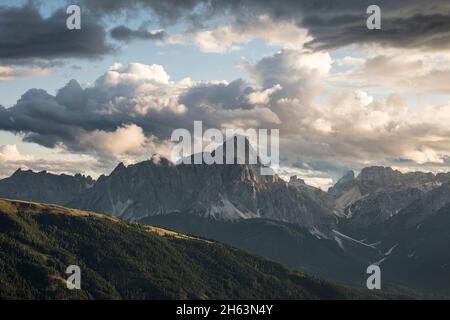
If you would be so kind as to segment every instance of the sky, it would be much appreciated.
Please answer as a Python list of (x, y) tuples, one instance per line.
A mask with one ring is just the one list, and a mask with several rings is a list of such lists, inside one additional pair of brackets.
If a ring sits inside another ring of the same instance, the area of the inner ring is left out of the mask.
[[(109, 173), (120, 161), (129, 164), (150, 158), (154, 153), (169, 157), (172, 147), (171, 134), (177, 127), (192, 130), (194, 121), (202, 121), (206, 128), (280, 129), (280, 174), (284, 177), (296, 174), (310, 184), (326, 189), (347, 171), (374, 165), (389, 166), (402, 171), (450, 171), (450, 1), (434, 0), (367, 1), (363, 0), (318, 1), (306, 0), (257, 1), (253, 0), (148, 0), (10, 1), (0, 0), (0, 178), (11, 175), (18, 168), (59, 173), (99, 175)], [(81, 30), (68, 30), (66, 7), (74, 3), (81, 7)], [(369, 30), (366, 25), (368, 5), (377, 4), (381, 10), (381, 30)]]

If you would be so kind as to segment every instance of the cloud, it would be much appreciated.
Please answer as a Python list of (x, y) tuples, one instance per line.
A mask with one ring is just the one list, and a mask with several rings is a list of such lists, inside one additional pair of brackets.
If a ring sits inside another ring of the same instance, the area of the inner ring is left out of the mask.
[(194, 82), (188, 78), (173, 82), (162, 66), (132, 63), (127, 66), (115, 64), (90, 85), (83, 87), (74, 79), (52, 96), (44, 90), (30, 89), (10, 108), (0, 107), (0, 129), (22, 135), (24, 141), (35, 143), (48, 148), (56, 148), (79, 154), (88, 154), (105, 161), (113, 162), (119, 159), (139, 159), (146, 158), (153, 153), (161, 153), (161, 148), (168, 150), (170, 145), (169, 139), (173, 130), (179, 128), (192, 129), (194, 120), (203, 120), (206, 127), (221, 128), (230, 127), (261, 126), (265, 127), (279, 125), (280, 119), (270, 108), (263, 104), (282, 88), (276, 85), (261, 90), (242, 80), (230, 82)]
[(81, 3), (83, 7), (88, 9), (94, 15), (116, 15), (124, 13), (133, 13), (145, 11), (147, 13), (151, 13), (158, 19), (160, 23), (167, 24), (175, 23), (179, 20), (193, 15), (193, 10), (197, 7), (207, 2), (194, 0), (168, 0), (164, 1), (152, 0), (98, 0), (94, 1), (90, 0), (82, 0)]
[(358, 67), (351, 72), (346, 74), (345, 78), (350, 78), (354, 76), (362, 85), (376, 87), (384, 86), (387, 87), (395, 87), (399, 89), (416, 93), (450, 93), (450, 58), (437, 55), (399, 54), (379, 55), (367, 59), (364, 64)]
[(142, 129), (136, 125), (132, 124), (119, 127), (115, 132), (108, 132), (96, 130), (88, 134), (81, 135), (80, 140), (80, 144), (87, 148), (98, 150), (103, 153), (117, 155), (122, 155), (134, 150), (141, 148), (145, 142), (145, 136)]
[(265, 57), (255, 64), (246, 66), (247, 71), (251, 74), (258, 86), (264, 88), (268, 89), (279, 86), (279, 89), (272, 93), (268, 102), (269, 109), (276, 114), (280, 120), (281, 124), (282, 133), (288, 135), (292, 133), (299, 134), (302, 127), (302, 123), (306, 122), (310, 123), (321, 117), (319, 110), (314, 107), (314, 101), (323, 91), (325, 87), (324, 79), (328, 74), (331, 68), (332, 60), (328, 53), (319, 52), (313, 53), (302, 50), (283, 50), (272, 55)]
[[(386, 165), (394, 164), (405, 169), (419, 164), (429, 168), (436, 168), (447, 163), (449, 152), (450, 133), (446, 125), (449, 116), (447, 105), (420, 103), (416, 106), (409, 106), (407, 98), (398, 93), (374, 96), (362, 90), (328, 86), (335, 79), (331, 71), (332, 59), (326, 52), (309, 53), (302, 50), (284, 50), (278, 53), (264, 58), (254, 65), (246, 67), (264, 89), (279, 83), (282, 89), (273, 93), (267, 103), (280, 120), (281, 152), (289, 164), (303, 162), (308, 168), (325, 172), (334, 176), (351, 168), (358, 169), (364, 166), (379, 164)], [(383, 62), (373, 66), (372, 59), (344, 59), (346, 64), (357, 69), (372, 67), (381, 75), (389, 74), (395, 83), (386, 79), (380, 83), (391, 88), (398, 88), (401, 80), (424, 84), (427, 76), (431, 82), (431, 75), (441, 66), (440, 72), (445, 72), (445, 59), (431, 56), (419, 63), (412, 57), (394, 59), (398, 66)], [(442, 88), (445, 84), (422, 87), (424, 91), (434, 88)], [(373, 78), (367, 69), (363, 77), (366, 81)], [(347, 73), (346, 79), (352, 81)], [(381, 65), (386, 70), (380, 71)], [(355, 71), (355, 77), (360, 74)]]
[[(327, 84), (333, 77), (331, 67), (334, 62), (328, 53), (286, 49), (265, 57), (255, 64), (245, 66), (251, 77), (251, 82), (240, 79), (232, 81), (207, 81), (195, 82), (188, 79), (173, 82), (162, 66), (133, 63), (127, 66), (116, 64), (112, 66), (92, 84), (82, 87), (73, 79), (54, 96), (42, 90), (30, 89), (11, 109), (0, 108), (0, 129), (22, 135), (25, 141), (37, 143), (43, 146), (62, 149), (71, 153), (89, 155), (108, 163), (120, 160), (131, 161), (150, 157), (154, 153), (170, 153), (170, 136), (173, 130), (179, 128), (192, 129), (194, 120), (202, 120), (206, 128), (280, 128), (280, 148), (283, 166), (296, 166), (305, 171), (320, 172), (335, 176), (349, 169), (378, 164), (409, 168), (419, 165), (426, 167), (440, 167), (446, 164), (450, 156), (450, 130), (446, 124), (450, 121), (449, 105), (421, 103), (413, 107), (409, 105), (407, 98), (397, 93), (373, 96), (368, 91), (343, 88), (327, 90)], [(352, 66), (360, 67), (368, 63), (350, 61)]]
[(112, 47), (107, 42), (106, 33), (101, 25), (89, 15), (83, 14), (82, 26), (82, 30), (69, 30), (66, 26), (66, 20), (68, 16), (65, 11), (61, 9), (54, 12), (48, 17), (43, 17), (36, 6), (31, 2), (20, 7), (4, 6), (0, 6), (0, 63), (4, 65), (11, 64), (30, 64), (36, 62), (36, 59), (41, 59), (45, 61), (53, 59), (76, 58), (96, 58), (112, 51)]
[(201, 51), (212, 53), (221, 53), (238, 49), (238, 45), (244, 44), (256, 38), (265, 39), (270, 45), (282, 47), (288, 49), (295, 49), (302, 48), (307, 42), (313, 40), (308, 35), (307, 30), (294, 24), (281, 21), (275, 21), (267, 15), (262, 15), (257, 17), (251, 17), (251, 22), (247, 20), (245, 24), (241, 23), (217, 27), (211, 30), (201, 30), (194, 32), (194, 41), (199, 47)]
[(428, 147), (422, 147), (422, 148), (414, 150), (408, 151), (406, 155), (408, 159), (413, 161), (418, 164), (433, 163), (440, 164), (444, 163), (444, 157), (437, 154), (436, 151)]
[(19, 77), (34, 76), (45, 76), (51, 73), (50, 69), (35, 67), (37, 68), (25, 69), (19, 69), (8, 66), (1, 66), (0, 64), (0, 81), (8, 81), (13, 80)]
[(259, 101), (253, 101), (256, 95), (264, 94), (242, 79), (238, 79), (231, 82), (220, 82), (200, 83), (195, 85), (180, 96), (180, 103), (186, 106), (186, 119), (189, 119), (183, 127), (188, 128), (192, 128), (192, 121), (197, 120), (203, 121), (206, 127), (218, 128), (233, 127), (242, 128), (247, 126), (254, 127), (261, 127), (270, 128), (278, 125), (281, 121), (269, 106), (260, 104)]
[[(282, 44), (292, 42), (284, 38), (283, 34), (276, 31), (279, 25), (291, 26), (284, 30), (306, 29), (311, 40), (306, 44), (312, 48), (323, 50), (348, 46), (354, 44), (373, 44), (401, 48), (418, 48), (436, 50), (448, 50), (450, 46), (450, 4), (439, 0), (424, 1), (420, 0), (380, 0), (376, 2), (382, 9), (382, 31), (368, 30), (366, 26), (366, 9), (374, 2), (370, 0), (344, 0), (340, 1), (328, 0), (321, 1), (305, 0), (270, 0), (266, 1), (250, 0), (191, 0), (187, 1), (171, 0), (164, 1), (142, 0), (126, 1), (122, 0), (100, 1), (86, 1), (85, 5), (93, 11), (108, 14), (115, 14), (125, 11), (137, 12), (144, 9), (149, 12), (163, 24), (188, 23), (192, 26), (187, 29), (201, 30), (196, 40), (200, 47), (209, 52), (222, 52), (233, 47), (233, 43), (245, 43), (252, 37), (261, 37), (257, 30), (252, 30), (253, 26), (258, 25), (258, 17), (263, 17), (272, 22), (275, 32), (283, 38)], [(228, 22), (221, 22), (227, 26), (211, 27), (219, 16), (221, 21), (228, 17)], [(263, 30), (271, 32), (270, 27), (265, 26)], [(266, 38), (277, 39), (270, 35)]]
[(34, 156), (28, 156), (20, 154), (18, 150), (16, 145), (2, 145), (4, 146), (0, 146), (0, 160), (3, 164), (3, 162), (11, 161), (15, 162), (20, 161), (27, 161), (34, 160)]
[(81, 158), (62, 156), (60, 160), (52, 160), (37, 158), (34, 156), (21, 153), (17, 147), (18, 145), (10, 144), (8, 145), (0, 145), (0, 179), (9, 176), (19, 168), (27, 170), (46, 171), (58, 174), (63, 173), (71, 174), (82, 173), (91, 174), (105, 169), (94, 159), (85, 157)]
[[(417, 106), (409, 106), (407, 94), (450, 94), (450, 4), (435, 0), (423, 1), (416, 0), (378, 1), (382, 11), (382, 31), (368, 31), (365, 24), (368, 0), (318, 1), (191, 0), (187, 1), (121, 0), (83, 2), (82, 31), (70, 31), (65, 28), (66, 12), (58, 10), (45, 17), (32, 3), (17, 7), (0, 6), (0, 81), (31, 75), (45, 75), (61, 58), (96, 58), (113, 51), (103, 24), (111, 24), (111, 16), (133, 11), (136, 15), (150, 14), (161, 27), (177, 24), (177, 33), (171, 36), (161, 30), (149, 31), (143, 27), (136, 29), (123, 25), (113, 27), (109, 35), (118, 41), (149, 40), (170, 43), (192, 41), (204, 52), (221, 53), (234, 50), (256, 38), (264, 39), (268, 44), (279, 47), (279, 51), (244, 67), (250, 78), (230, 81), (194, 81), (188, 78), (174, 82), (162, 66), (133, 63), (128, 65), (114, 64), (91, 84), (82, 86), (74, 79), (54, 94), (35, 89), (25, 92), (12, 108), (0, 108), (0, 129), (18, 134), (26, 141), (69, 153), (86, 155), (103, 161), (108, 166), (118, 160), (129, 161), (148, 157), (153, 153), (169, 153), (171, 131), (177, 128), (192, 129), (193, 120), (203, 120), (205, 127), (222, 128), (237, 127), (280, 128), (283, 165), (301, 164), (302, 172), (313, 172), (316, 178), (325, 179), (318, 172), (334, 173), (373, 164), (393, 164), (399, 167), (444, 167), (449, 161), (450, 130), (445, 125), (450, 120), (449, 103), (417, 102)], [(9, 146), (1, 151), (4, 158), (9, 157), (8, 163), (27, 162), (38, 166), (38, 160), (19, 159), (22, 155)], [(333, 60), (329, 50), (346, 46), (346, 57)], [(362, 54), (355, 57), (348, 54), (349, 46)], [(26, 68), (25, 64), (33, 64), (34, 68)], [(371, 88), (379, 89), (375, 96)]]
[(129, 28), (125, 26), (117, 26), (110, 31), (111, 37), (117, 40), (128, 42), (135, 40), (154, 40), (161, 41), (165, 39), (167, 35), (163, 30), (155, 30), (151, 31), (144, 29), (134, 30)]
[[(425, 164), (437, 166), (444, 163), (449, 154), (450, 131), (446, 127), (446, 120), (449, 116), (445, 106), (423, 106), (416, 108), (408, 106), (407, 100), (398, 95), (389, 95), (378, 100), (362, 91), (346, 91), (331, 94), (327, 103), (323, 108), (319, 118), (326, 122), (331, 130), (320, 130), (316, 128), (313, 121), (305, 122), (311, 124), (306, 131), (308, 136), (298, 138), (297, 143), (291, 142), (288, 148), (290, 154), (297, 154), (303, 163), (313, 164), (316, 169), (328, 170), (329, 165), (317, 163), (317, 159), (325, 159), (343, 166), (353, 168), (377, 164), (389, 165), (395, 162), (397, 166), (407, 167), (416, 164)], [(395, 160), (404, 160), (403, 164)]]
[(109, 87), (112, 87), (120, 85), (132, 84), (151, 83), (168, 85), (170, 77), (166, 72), (162, 66), (153, 64), (154, 65), (148, 65), (136, 63), (131, 63), (128, 67), (124, 67), (121, 63), (116, 63), (100, 78), (97, 80), (97, 84)]
[[(368, 30), (365, 26), (365, 22), (368, 17), (365, 13), (367, 7), (372, 4), (371, 1), (358, 1), (348, 0), (331, 5), (329, 0), (318, 10), (313, 10), (305, 15), (302, 23), (311, 33), (314, 39), (309, 45), (319, 49), (326, 49), (337, 48), (355, 44), (372, 44), (400, 48), (417, 48), (438, 50), (449, 49), (450, 6), (440, 1), (431, 0), (426, 2), (418, 0), (414, 1), (378, 1), (377, 5), (382, 9), (382, 30), (378, 31)], [(328, 6), (329, 12), (325, 11)]]
[(126, 163), (134, 163), (138, 159), (146, 159), (156, 153), (169, 159), (173, 145), (171, 141), (160, 141), (154, 137), (146, 137), (142, 128), (134, 124), (124, 125), (111, 132), (96, 130), (92, 132), (80, 134), (79, 143), (83, 149), (95, 151), (96, 158), (114, 158)]
[[(172, 130), (171, 119), (184, 112), (184, 107), (178, 103), (177, 96), (181, 90), (190, 85), (188, 79), (177, 83), (170, 82), (169, 77), (162, 67), (157, 65), (130, 64), (127, 68), (119, 64), (114, 64), (105, 74), (100, 77), (90, 86), (83, 88), (74, 80), (59, 90), (55, 97), (42, 90), (32, 89), (25, 93), (15, 105), (8, 109), (0, 107), (0, 129), (9, 131), (24, 135), (24, 141), (37, 143), (43, 146), (53, 148), (61, 146), (73, 152), (99, 153), (105, 156), (107, 150), (111, 151), (111, 158), (117, 155), (112, 143), (108, 143), (111, 149), (107, 149), (94, 141), (119, 138), (140, 127), (149, 137), (153, 134), (166, 138)], [(84, 141), (91, 141), (92, 144), (80, 143), (80, 139)]]
[(268, 104), (270, 100), (270, 97), (276, 92), (282, 89), (282, 87), (278, 84), (276, 85), (275, 85), (271, 88), (260, 91), (255, 91), (248, 95), (248, 99), (249, 103), (254, 104), (260, 104), (265, 105), (263, 104)]

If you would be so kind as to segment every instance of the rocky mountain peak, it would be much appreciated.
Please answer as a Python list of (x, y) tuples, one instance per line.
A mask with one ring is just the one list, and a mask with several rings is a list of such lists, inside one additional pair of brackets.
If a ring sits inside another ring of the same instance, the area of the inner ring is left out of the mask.
[[(223, 163), (230, 164), (251, 164), (260, 165), (260, 160), (256, 151), (250, 142), (247, 137), (235, 135), (231, 138), (226, 140), (222, 145), (216, 148), (212, 153), (213, 157), (217, 152), (222, 152), (223, 156)], [(231, 159), (231, 155), (233, 156)]]
[(339, 195), (351, 185), (355, 179), (355, 175), (354, 171), (350, 170), (343, 176), (343, 177), (339, 179), (335, 185), (329, 188), (328, 193), (334, 196), (338, 196)]
[(298, 175), (293, 175), (295, 176), (291, 176), (289, 181), (289, 185), (297, 186), (301, 186), (306, 185), (305, 181), (297, 176)]
[(360, 184), (363, 193), (369, 193), (381, 189), (412, 187), (422, 189), (428, 189), (436, 187), (439, 183), (445, 182), (445, 176), (440, 176), (439, 178), (432, 173), (428, 172), (413, 172), (403, 173), (397, 170), (395, 170), (389, 167), (369, 167), (363, 169), (357, 178)]
[(120, 162), (111, 173), (111, 175), (115, 175), (125, 171), (126, 169), (126, 167), (123, 162)]
[(17, 177), (24, 176), (30, 173), (34, 173), (30, 170), (23, 170), (22, 168), (18, 168), (12, 175), (11, 177)]
[[(169, 160), (159, 157), (156, 165), (154, 157), (152, 160), (128, 166), (119, 165), (110, 176), (104, 177), (92, 188), (70, 203), (71, 207), (80, 208), (117, 215), (126, 219), (137, 220), (147, 216), (163, 215), (175, 212), (204, 216), (220, 220), (229, 220), (255, 218), (264, 218), (298, 223), (306, 228), (314, 228), (321, 229), (322, 225), (334, 222), (332, 213), (321, 205), (313, 192), (306, 188), (293, 188), (277, 176), (265, 176), (260, 174), (261, 165), (245, 164), (192, 164), (164, 165)], [(235, 138), (233, 144), (228, 139), (223, 146), (225, 150), (233, 145), (235, 151), (237, 147)], [(251, 152), (249, 140), (244, 140), (247, 152)], [(305, 183), (300, 178), (297, 183)]]
[(386, 182), (389, 182), (389, 180), (398, 179), (402, 174), (399, 170), (394, 170), (390, 167), (374, 166), (370, 167), (363, 168), (358, 176), (358, 180), (367, 181), (380, 181), (382, 180)]

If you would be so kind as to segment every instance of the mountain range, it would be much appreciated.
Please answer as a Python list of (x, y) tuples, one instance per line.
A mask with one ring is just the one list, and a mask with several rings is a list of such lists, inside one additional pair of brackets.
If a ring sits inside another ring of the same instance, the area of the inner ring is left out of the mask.
[(217, 240), (310, 274), (347, 285), (365, 288), (366, 269), (369, 264), (378, 264), (383, 272), (383, 284), (387, 291), (420, 295), (450, 295), (450, 282), (441, 279), (450, 279), (450, 243), (446, 238), (446, 227), (450, 222), (450, 173), (437, 174), (420, 172), (404, 173), (388, 167), (370, 167), (362, 169), (357, 176), (351, 170), (327, 191), (310, 186), (294, 175), (288, 182), (276, 175), (266, 176), (260, 174), (261, 164), (238, 163), (225, 165), (189, 164), (174, 164), (162, 157), (154, 156), (149, 160), (129, 166), (120, 163), (109, 175), (100, 177), (97, 181), (81, 176), (58, 176), (43, 172), (18, 171), (11, 177), (0, 181), (0, 197), (65, 205), (72, 208), (110, 214), (125, 220), (167, 228), (192, 235)]
[(22, 170), (19, 168), (13, 175), (7, 178), (0, 180), (0, 193), (1, 197), (11, 199), (18, 199), (48, 203), (61, 204), (66, 204), (83, 191), (92, 187), (95, 182), (91, 177), (78, 174), (74, 176), (63, 174), (57, 175), (44, 171), (36, 173), (30, 170)]

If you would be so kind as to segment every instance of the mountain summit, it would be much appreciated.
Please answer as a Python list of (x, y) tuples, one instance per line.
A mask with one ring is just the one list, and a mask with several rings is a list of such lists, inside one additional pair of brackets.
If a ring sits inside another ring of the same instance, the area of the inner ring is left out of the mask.
[[(150, 160), (126, 167), (122, 165), (114, 170), (111, 175), (103, 177), (88, 191), (82, 193), (68, 205), (72, 207), (112, 214), (128, 219), (136, 220), (149, 216), (178, 212), (213, 218), (219, 220), (230, 220), (254, 218), (265, 218), (296, 223), (309, 229), (316, 228), (320, 229), (334, 223), (333, 213), (318, 202), (310, 193), (291, 185), (276, 175), (268, 176), (260, 174), (261, 164), (230, 164), (226, 165), (216, 164), (182, 164), (174, 165), (165, 158), (157, 162)], [(228, 140), (223, 147), (228, 148)]]
[(64, 174), (56, 175), (45, 171), (39, 172), (34, 172), (30, 170), (25, 170), (19, 169), (10, 177), (0, 181), (0, 196), (4, 198), (20, 200), (35, 201), (58, 204), (64, 205), (85, 190), (89, 189), (95, 182), (91, 177), (78, 174), (74, 176)]

